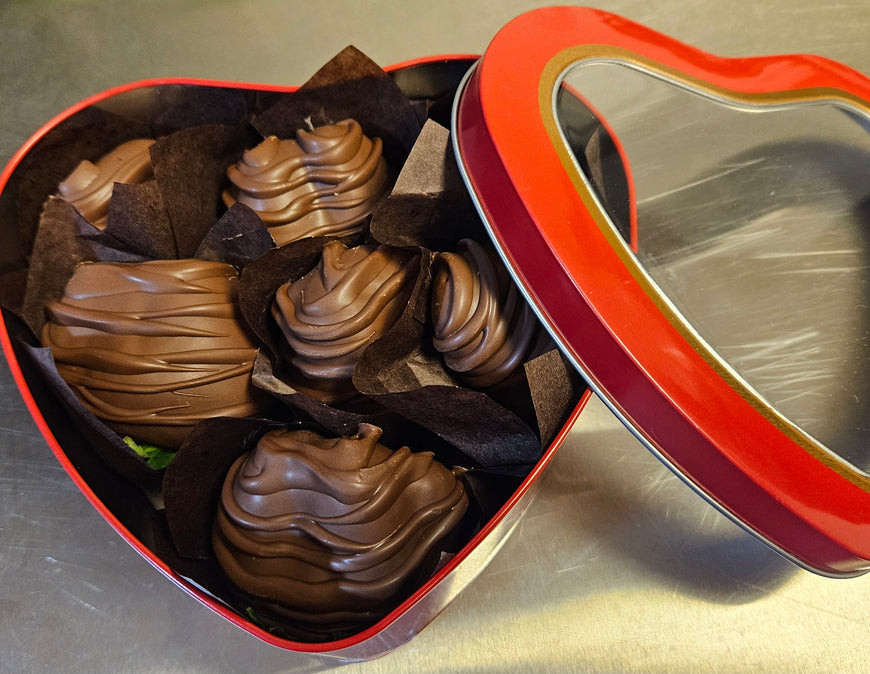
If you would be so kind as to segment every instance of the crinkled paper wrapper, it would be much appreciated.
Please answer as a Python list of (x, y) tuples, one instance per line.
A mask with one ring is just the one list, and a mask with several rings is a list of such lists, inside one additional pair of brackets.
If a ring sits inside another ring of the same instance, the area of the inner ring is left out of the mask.
[[(340, 53), (295, 93), (282, 93), (188, 85), (168, 86), (155, 109), (137, 107), (133, 91), (86, 108), (48, 133), (24, 158), (6, 189), (14, 191), (23, 261), (0, 277), (0, 295), (9, 332), (30, 386), (49, 389), (65, 416), (110, 471), (144, 489), (154, 506), (152, 547), (171, 567), (219, 597), (227, 598), (225, 582), (212, 559), (209, 534), (223, 478), (230, 464), (266, 431), (277, 426), (312, 422), (331, 434), (354, 434), (362, 421), (382, 426), (386, 445), (434, 452), (443, 463), (463, 467), (473, 506), (462, 528), (465, 540), (503, 504), (535, 464), (576, 405), (584, 386), (543, 332), (535, 353), (509, 381), (486, 393), (468, 388), (445, 368), (431, 341), (428, 301), (433, 257), (467, 236), (486, 243), (486, 235), (459, 176), (446, 128), (426, 117), (434, 101), (409, 101), (389, 75), (351, 46)], [(76, 266), (84, 261), (138, 261), (189, 257), (225, 261), (240, 269), (240, 311), (262, 347), (251, 380), (275, 399), (267, 419), (211, 419), (197, 426), (166, 471), (154, 471), (113, 432), (85, 408), (57, 373), (50, 350), (40, 347), (37, 337), (46, 319), (43, 307), (61, 295)], [(227, 183), (226, 168), (266, 136), (293, 137), (298, 128), (333, 123), (349, 117), (358, 120), (367, 136), (380, 137), (395, 186), (371, 216), (370, 231), (345, 243), (378, 242), (408, 249), (420, 255), (420, 270), (407, 308), (390, 331), (367, 348), (354, 372), (353, 383), (361, 395), (343, 405), (326, 405), (295, 389), (283, 339), (269, 313), (276, 288), (314, 268), (326, 238), (306, 239), (277, 248), (260, 218), (245, 205), (223, 206), (220, 196)], [(57, 186), (83, 159), (94, 161), (124, 141), (142, 137), (157, 138), (150, 151), (155, 178), (138, 185), (115, 184), (105, 231), (100, 231), (56, 195)]]

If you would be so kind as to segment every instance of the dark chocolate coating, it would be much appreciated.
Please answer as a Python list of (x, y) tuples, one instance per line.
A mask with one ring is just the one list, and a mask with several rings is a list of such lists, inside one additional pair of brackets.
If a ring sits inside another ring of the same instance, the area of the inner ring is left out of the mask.
[(472, 387), (487, 388), (502, 382), (523, 363), (533, 343), (538, 324), (533, 312), (509, 277), (503, 265), (479, 244), (469, 238), (460, 242), (456, 253), (438, 253), (432, 288), (431, 314), (434, 329), (433, 344), (442, 354), (446, 365)]
[(398, 249), (385, 246), (365, 245), (349, 248), (334, 239), (325, 245), (318, 266), (298, 280), (281, 286), (276, 294), (272, 313), (294, 353), (292, 363), (309, 380), (324, 382), (350, 380), (355, 365), (364, 349), (394, 324), (406, 306), (419, 268), (419, 257)]
[(388, 188), (388, 170), (382, 155), (381, 139), (369, 139), (355, 120), (345, 120), (336, 124), (298, 131), (295, 140), (284, 140), (271, 136), (245, 153), (241, 161), (226, 171), (233, 185), (223, 193), (223, 200), (228, 207), (238, 201), (256, 210), (279, 246), (305, 237), (354, 234), (362, 230), (365, 219)]
[(411, 452), (407, 446), (394, 452), (380, 443), (381, 428), (363, 423), (355, 436), (329, 439), (309, 430), (278, 430), (265, 433), (253, 451), (236, 460), (226, 477), (211, 538), (218, 561), (230, 579), (245, 592), (282, 606), (284, 614), (304, 623), (325, 625), (369, 619), (390, 609), (389, 602), (401, 593), (424, 561), (440, 553), (439, 544), (461, 520), (469, 500), (457, 475), (436, 461), (431, 452)]
[(121, 435), (129, 435), (138, 441), (171, 448), (178, 447), (198, 420), (216, 416), (250, 416), (260, 410), (249, 381), (257, 349), (241, 325), (236, 306), (237, 273), (227, 264), (190, 259), (152, 261), (141, 263), (81, 263), (67, 285), (63, 299), (47, 304), (48, 320), (42, 331), (42, 345), (51, 348), (60, 375), (94, 414)]
[(137, 184), (154, 177), (149, 150), (154, 141), (150, 139), (135, 139), (122, 144), (98, 160), (96, 164), (89, 161), (82, 161), (70, 175), (59, 185), (58, 192), (60, 197), (74, 206), (83, 217), (100, 229), (105, 229), (109, 207), (109, 203), (115, 183)]

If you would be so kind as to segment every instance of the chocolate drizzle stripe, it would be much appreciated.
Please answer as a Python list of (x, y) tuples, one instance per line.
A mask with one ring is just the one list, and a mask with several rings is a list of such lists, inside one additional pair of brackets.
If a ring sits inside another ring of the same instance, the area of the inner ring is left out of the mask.
[[(283, 175), (290, 175), (301, 168), (312, 166), (317, 167), (327, 167), (346, 163), (348, 155), (353, 157), (363, 138), (361, 127), (357, 124), (348, 120), (334, 127), (344, 126), (346, 132), (340, 137), (333, 137), (333, 143), (325, 149), (315, 153), (303, 154), (284, 158), (272, 163), (270, 168), (268, 161), (260, 161), (256, 151), (247, 151), (241, 164), (227, 169), (232, 180), (237, 171), (247, 176), (260, 175), (271, 177), (279, 177)], [(311, 140), (312, 133), (302, 130), (298, 132), (298, 140)], [(336, 171), (336, 175), (342, 175), (342, 171)]]
[[(243, 191), (256, 198), (271, 198), (300, 187), (310, 182), (324, 183), (328, 186), (311, 193), (320, 196), (331, 195), (358, 187), (368, 180), (376, 172), (382, 146), (380, 139), (374, 139), (369, 152), (358, 165), (350, 168), (338, 169), (330, 166), (335, 161), (332, 156), (313, 156), (291, 157), (278, 162), (269, 171), (259, 171), (259, 166), (252, 167), (244, 164), (228, 168), (228, 177)], [(316, 167), (295, 178), (281, 180), (281, 176), (291, 176), (300, 169)], [(250, 176), (259, 178), (268, 177), (276, 177), (275, 182), (267, 183), (246, 179)], [(336, 150), (345, 151), (346, 142)]]
[[(82, 401), (96, 414), (109, 422), (122, 423), (132, 423), (143, 426), (163, 426), (181, 427), (192, 426), (202, 418), (201, 410), (191, 409), (191, 405), (182, 403), (172, 406), (154, 407), (150, 408), (140, 407), (133, 409), (122, 408), (111, 404), (93, 395), (90, 390), (74, 388), (82, 397)], [(256, 409), (250, 404), (241, 403), (237, 405), (218, 407), (212, 408), (210, 416), (214, 417), (223, 416), (244, 417), (255, 413)], [(179, 410), (188, 410), (188, 413), (180, 413)]]
[[(224, 293), (224, 287), (215, 287), (215, 284), (226, 283), (234, 284), (236, 278), (230, 266), (198, 260), (155, 260), (146, 264), (118, 265), (114, 268), (107, 263), (87, 263), (80, 266), (66, 288), (65, 296), (74, 299), (86, 299), (103, 296), (122, 296), (127, 293), (158, 293), (170, 295)], [(98, 274), (105, 282), (93, 283), (92, 278)]]
[(437, 552), (437, 545), (464, 515), (468, 501), (464, 485), (428, 452), (414, 453), (406, 446), (394, 452), (379, 443), (382, 429), (363, 423), (355, 436), (330, 440), (310, 431), (270, 431), (260, 438), (254, 450), (234, 463), (222, 487), (221, 503), (213, 528), (213, 546), (220, 563), (234, 583), (254, 596), (267, 597), (306, 617), (305, 622), (321, 623), (325, 616), (304, 614), (341, 611), (360, 616), (401, 591), (423, 562)]
[[(346, 574), (361, 573), (378, 567), (401, 557), (414, 547), (431, 524), (443, 521), (461, 500), (463, 489), (458, 484), (447, 496), (418, 510), (387, 538), (375, 540), (370, 543), (361, 543), (349, 538), (340, 536), (328, 530), (325, 525), (302, 514), (286, 518), (281, 529), (275, 529), (280, 535), (271, 540), (266, 536), (257, 536), (257, 556), (264, 558), (281, 558), (298, 554), (301, 542), (288, 542), (288, 535), (291, 531), (318, 543), (305, 556), (305, 561), (318, 567)], [(222, 532), (230, 542), (243, 549), (247, 539), (239, 534), (237, 530), (229, 528)], [(366, 521), (355, 524), (365, 525)]]
[(456, 253), (439, 253), (433, 284), (431, 311), (434, 328), (433, 345), (443, 355), (444, 363), (472, 386), (486, 388), (497, 384), (505, 379), (524, 362), (532, 346), (538, 325), (530, 308), (524, 301), (504, 270), (488, 251), (471, 239), (461, 241)]
[[(86, 328), (112, 335), (132, 335), (162, 337), (226, 337), (229, 333), (199, 328), (186, 324), (157, 320), (146, 312), (123, 316), (113, 310), (88, 309), (58, 302), (51, 302), (46, 309), (53, 322), (51, 327), (52, 339), (63, 339), (63, 326), (74, 326), (78, 329)], [(233, 316), (233, 308), (225, 306), (220, 312), (204, 310), (163, 310), (155, 313), (157, 318), (172, 318), (180, 321), (195, 316), (202, 317), (227, 318)]]
[[(243, 376), (250, 372), (253, 360), (241, 362), (225, 368), (209, 368), (204, 375), (187, 377), (173, 376), (166, 381), (158, 383), (149, 383), (140, 378), (135, 382), (125, 381), (124, 377), (134, 374), (146, 375), (152, 373), (142, 371), (122, 374), (120, 379), (108, 376), (104, 373), (93, 373), (84, 368), (64, 365), (58, 366), (58, 371), (70, 385), (85, 387), (95, 391), (144, 395), (170, 392), (181, 394), (190, 389)], [(170, 368), (160, 371), (176, 375), (191, 374), (203, 372), (202, 368), (194, 370), (190, 368)]]
[[(340, 563), (336, 569), (328, 565), (331, 553), (323, 553), (297, 561), (296, 570), (299, 576), (289, 572), (282, 558), (258, 558), (258, 570), (253, 572), (247, 567), (245, 558), (229, 558), (219, 551), (219, 560), (227, 572), (243, 581), (251, 593), (261, 596), (275, 595), (274, 586), (280, 584), (282, 591), (277, 601), (292, 599), (292, 605), (317, 613), (322, 610), (349, 610), (345, 599), (335, 597), (353, 596), (353, 605), (363, 612), (394, 595), (401, 582), (418, 566), (436, 541), (444, 535), (442, 527), (431, 527), (401, 547), (397, 554), (376, 564), (366, 564), (360, 571), (342, 572)], [(460, 509), (454, 509), (444, 528), (455, 526), (463, 513)], [(225, 532), (223, 516), (220, 512), (216, 521), (222, 536)], [(307, 618), (317, 622), (319, 617), (312, 615)], [(316, 581), (318, 575), (326, 579)], [(322, 560), (328, 564), (317, 564)]]
[(278, 289), (272, 308), (272, 314), (294, 354), (291, 362), (307, 376), (317, 379), (348, 379), (352, 375), (354, 364), (364, 349), (393, 325), (406, 305), (419, 271), (420, 259), (400, 250), (387, 247), (361, 246), (348, 249), (339, 240), (325, 244), (318, 266), (295, 282), (288, 283)]
[[(383, 312), (393, 310), (395, 304), (401, 302), (404, 298), (396, 293), (401, 291), (405, 278), (394, 278), (387, 283), (395, 288), (387, 288), (387, 292), (373, 297), (356, 313), (348, 318), (336, 317), (337, 323), (315, 323), (292, 320), (297, 317), (290, 313), (295, 307), (287, 307), (289, 300), (282, 298), (278, 299), (278, 308), (283, 311), (278, 320), (290, 333), (287, 337), (287, 341), (299, 355), (314, 356), (324, 343), (335, 345), (352, 344), (356, 346), (370, 341), (380, 331), (375, 319)], [(350, 352), (350, 348), (337, 348), (336, 351)]]
[[(318, 522), (323, 526), (333, 525), (337, 526), (374, 521), (383, 515), (408, 486), (426, 475), (432, 463), (432, 455), (418, 455), (420, 459), (415, 459), (408, 448), (404, 446), (384, 461), (372, 467), (345, 471), (337, 470), (319, 462), (301, 457), (295, 457), (299, 463), (293, 477), (301, 482), (294, 488), (311, 490), (326, 494), (349, 508), (347, 512), (333, 516), (325, 515), (318, 518)], [(243, 527), (265, 531), (280, 531), (295, 522), (308, 516), (304, 513), (292, 513), (279, 516), (260, 517), (239, 509), (231, 511), (235, 520)], [(237, 477), (244, 491), (265, 496), (269, 495), (256, 481), (241, 475)]]
[(68, 348), (56, 343), (51, 347), (56, 359), (72, 368), (74, 367), (97, 370), (104, 375), (131, 375), (164, 372), (174, 373), (181, 372), (209, 372), (217, 370), (216, 366), (227, 365), (251, 368), (256, 355), (256, 349), (203, 349), (177, 353), (132, 354), (113, 349), (94, 347), (86, 349), (78, 348)]
[(304, 312), (311, 322), (316, 322), (322, 316), (324, 324), (330, 319), (356, 315), (360, 313), (352, 302), (358, 298), (368, 298), (368, 303), (381, 297), (393, 297), (397, 290), (396, 285), (401, 284), (409, 272), (407, 266), (408, 258), (383, 248), (375, 249), (351, 265), (347, 265), (346, 260), (351, 254), (337, 254), (338, 246), (327, 246), (323, 252), (323, 263), (319, 270), (325, 293), (306, 300), (303, 289), (299, 294), (300, 313)]
[(368, 139), (356, 121), (348, 119), (331, 125), (320, 126), (310, 131), (297, 130), (295, 140), (270, 136), (257, 146), (246, 151), (239, 163), (226, 169), (232, 186), (223, 192), (223, 201), (228, 207), (240, 201), (255, 210), (280, 246), (302, 238), (328, 234), (351, 234), (365, 228), (366, 219), (388, 188), (390, 174), (382, 155), (383, 144), (380, 139)]
[(182, 403), (171, 406), (129, 409), (119, 407), (111, 404), (97, 396), (87, 387), (75, 384), (71, 384), (84, 403), (103, 419), (110, 421), (127, 421), (141, 417), (161, 415), (161, 423), (171, 418), (164, 414), (175, 410), (188, 408), (188, 404)]

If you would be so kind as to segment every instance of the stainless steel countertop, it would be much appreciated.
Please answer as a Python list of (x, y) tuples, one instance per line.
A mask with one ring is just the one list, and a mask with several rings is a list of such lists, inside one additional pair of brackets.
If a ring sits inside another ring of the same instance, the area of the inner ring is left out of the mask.
[[(870, 579), (829, 580), (794, 567), (710, 508), (656, 461), (597, 400), (582, 415), (543, 481), (542, 489), (522, 525), (493, 562), (438, 619), (404, 647), (375, 661), (341, 666), (342, 672), (767, 671), (813, 672), (870, 670)], [(501, 24), (522, 11), (541, 4), (515, 0), (406, 2), (62, 2), (5, 0), (0, 6), (0, 166), (45, 121), (88, 95), (125, 82), (161, 76), (182, 76), (254, 82), (299, 84), (348, 43), (385, 65), (432, 54), (480, 53)], [(130, 549), (90, 506), (58, 464), (30, 418), (4, 363), (0, 376), (0, 671), (19, 672), (309, 672), (339, 668), (333, 661), (269, 647), (219, 618), (173, 586)], [(727, 56), (793, 52), (817, 52), (870, 74), (870, 4), (857, 0), (825, 4), (806, 0), (645, 2), (626, 0), (599, 4), (705, 50)]]

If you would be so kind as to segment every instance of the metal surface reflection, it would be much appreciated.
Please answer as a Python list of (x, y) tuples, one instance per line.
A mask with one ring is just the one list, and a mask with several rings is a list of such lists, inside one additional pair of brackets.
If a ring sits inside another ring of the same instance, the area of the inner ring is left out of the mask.
[[(0, 672), (338, 672), (342, 674), (480, 672), (654, 671), (659, 672), (866, 672), (870, 578), (832, 580), (799, 570), (708, 507), (664, 467), (599, 402), (588, 406), (542, 482), (539, 497), (493, 563), (443, 614), (406, 645), (379, 660), (343, 666), (269, 647), (220, 618), (172, 586), (120, 539), (87, 502), (54, 458), (21, 401), (6, 365), (0, 364), (0, 647)], [(140, 78), (185, 75), (254, 82), (301, 83), (331, 54), (352, 41), (389, 64), (429, 54), (478, 52), (509, 18), (542, 2), (491, 0), (479, 2), (346, 3), (328, 15), (333, 31), (314, 30), (326, 21), (323, 3), (264, 2), (74, 3), (48, 1), (1, 3), (0, 163), (5, 163), (42, 121), (93, 92)], [(629, 0), (604, 4), (688, 42), (720, 54), (818, 52), (870, 73), (870, 43), (866, 38), (870, 4), (858, 0), (829, 5), (801, 0), (659, 3)]]
[[(722, 360), (775, 409), (860, 470), (870, 469), (870, 411), (867, 387), (870, 358), (867, 294), (870, 268), (865, 230), (870, 214), (870, 137), (866, 112), (837, 101), (764, 103), (725, 98), (634, 65), (616, 62), (590, 62), (577, 65), (567, 73), (557, 106), (560, 118), (576, 119), (577, 95), (594, 111), (589, 123), (602, 119), (621, 148), (635, 192), (637, 220), (636, 251), (641, 265), (674, 308)], [(624, 231), (623, 207), (610, 195), (623, 190), (618, 172), (596, 172), (585, 147), (579, 163), (620, 232)]]

